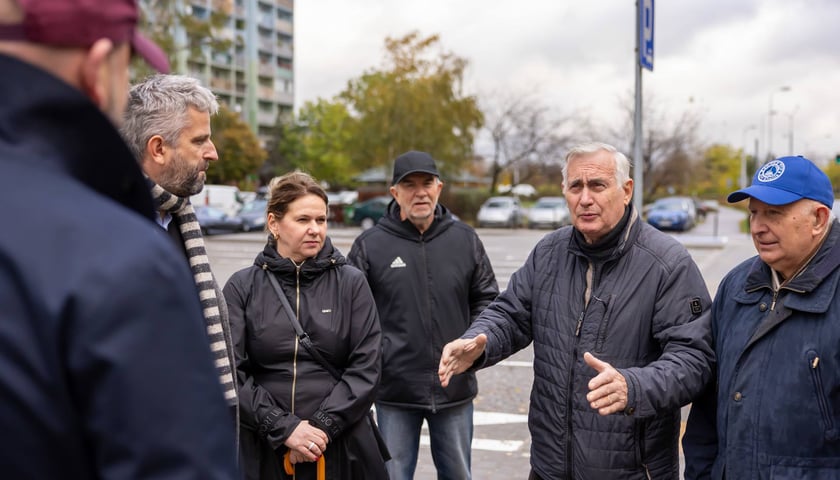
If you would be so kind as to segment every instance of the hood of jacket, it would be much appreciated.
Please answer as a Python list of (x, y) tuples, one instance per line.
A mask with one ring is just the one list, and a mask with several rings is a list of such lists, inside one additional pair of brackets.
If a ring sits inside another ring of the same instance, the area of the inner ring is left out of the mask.
[[(306, 259), (300, 267), (300, 278), (301, 285), (309, 284), (326, 271), (346, 264), (346, 259), (333, 245), (330, 238), (326, 237), (323, 246), (316, 256)], [(257, 255), (254, 262), (255, 266), (272, 271), (284, 284), (293, 285), (297, 282), (296, 273), (298, 269), (291, 259), (281, 256), (276, 249), (276, 242), (270, 234), (268, 240), (262, 252)]]
[(445, 231), (452, 226), (455, 222), (450, 211), (444, 206), (438, 203), (435, 208), (434, 215), (434, 220), (428, 229), (421, 234), (410, 220), (402, 220), (400, 216), (401, 208), (394, 198), (392, 199), (387, 208), (386, 213), (379, 222), (382, 228), (391, 233), (405, 239), (419, 240), (421, 237), (426, 240), (431, 240)]

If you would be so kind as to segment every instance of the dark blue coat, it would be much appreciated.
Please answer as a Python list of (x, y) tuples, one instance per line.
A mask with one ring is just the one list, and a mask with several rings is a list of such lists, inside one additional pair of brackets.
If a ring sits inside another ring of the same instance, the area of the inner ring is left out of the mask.
[[(463, 338), (471, 338), (483, 332), (488, 337), (483, 359), (477, 361), (478, 368), (493, 365), (534, 341), (534, 376), (529, 415), (532, 469), (543, 479), (607, 480), (677, 479), (679, 474), (678, 443), (680, 408), (700, 392), (710, 377), (713, 362), (708, 310), (711, 301), (706, 286), (695, 263), (681, 244), (638, 219), (634, 211), (616, 246), (601, 252), (601, 261), (592, 261), (573, 240), (573, 227), (565, 227), (546, 235), (536, 246), (523, 266), (513, 274), (506, 290), (480, 314)], [(589, 381), (597, 374), (582, 358), (587, 351), (618, 369), (627, 381), (628, 396), (626, 412), (602, 417), (586, 401)]]
[(685, 479), (730, 479), (766, 479), (791, 480), (840, 478), (840, 294), (840, 224), (835, 219), (828, 237), (806, 270), (783, 287), (774, 299), (769, 267), (757, 256), (738, 265), (721, 282), (713, 306), (713, 332), (717, 361), (717, 382), (712, 384), (708, 395), (693, 403), (683, 443), (686, 462)]
[(0, 54), (0, 202), (6, 215), (0, 234), (0, 477), (11, 479), (236, 479), (234, 436), (210, 354), (194, 284), (183, 261), (159, 227), (150, 220), (153, 211), (147, 188), (136, 162), (110, 122), (78, 91), (40, 70)]

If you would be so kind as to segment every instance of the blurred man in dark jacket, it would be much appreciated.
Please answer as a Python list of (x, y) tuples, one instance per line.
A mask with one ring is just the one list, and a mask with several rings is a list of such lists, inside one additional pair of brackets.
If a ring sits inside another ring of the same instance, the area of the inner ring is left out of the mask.
[(0, 0), (0, 204), (16, 208), (15, 225), (0, 232), (0, 473), (5, 478), (134, 479), (236, 479), (233, 429), (226, 419), (225, 406), (203, 330), (201, 311), (188, 270), (164, 234), (154, 224), (152, 202), (140, 169), (116, 129), (126, 104), (129, 59), (133, 50), (160, 71), (169, 68), (163, 52), (136, 32), (137, 8), (133, 0)]
[(438, 201), (443, 186), (433, 158), (428, 153), (413, 151), (401, 155), (395, 160), (391, 193), (394, 198), (386, 214), (375, 227), (364, 232), (356, 239), (348, 256), (349, 261), (365, 273), (376, 301), (382, 327), (383, 345), (382, 377), (376, 401), (377, 418), (392, 458), (387, 464), (391, 480), (408, 480), (413, 478), (417, 460), (421, 428), (424, 419), (428, 422), (432, 456), (440, 479), (470, 479), (473, 401), (477, 393), (475, 374), (464, 375), (444, 389), (437, 380), (436, 371), (443, 345), (461, 334), (498, 293), (495, 277), (482, 243), (472, 228), (454, 218)]
[(679, 475), (678, 439), (681, 407), (698, 394), (711, 376), (712, 362), (708, 309), (711, 300), (698, 268), (681, 244), (642, 221), (630, 202), (633, 189), (629, 160), (611, 145), (590, 142), (573, 148), (567, 155), (563, 170), (563, 186), (574, 224), (549, 233), (535, 247), (525, 264), (512, 276), (507, 288), (478, 318), (460, 339), (445, 346), (439, 373), (444, 386), (457, 378), (452, 374), (492, 365), (534, 342), (534, 379), (529, 415), (531, 436), (531, 479), (607, 480), (612, 479), (677, 479)]

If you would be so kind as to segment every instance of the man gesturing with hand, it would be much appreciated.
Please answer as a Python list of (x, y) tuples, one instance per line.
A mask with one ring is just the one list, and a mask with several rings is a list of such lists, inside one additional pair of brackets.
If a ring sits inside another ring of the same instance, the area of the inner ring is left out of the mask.
[(691, 401), (703, 388), (711, 376), (713, 359), (709, 316), (710, 296), (697, 266), (681, 244), (644, 223), (630, 201), (633, 188), (628, 159), (613, 147), (599, 142), (576, 146), (565, 156), (563, 189), (574, 223), (550, 233), (538, 243), (523, 266), (512, 275), (507, 288), (476, 319), (462, 336), (444, 347), (438, 373), (444, 387), (455, 374), (493, 365), (534, 342), (534, 376), (529, 413), (529, 427), (532, 439), (530, 479), (621, 479), (634, 478), (675, 479), (679, 478), (678, 437), (681, 406)]

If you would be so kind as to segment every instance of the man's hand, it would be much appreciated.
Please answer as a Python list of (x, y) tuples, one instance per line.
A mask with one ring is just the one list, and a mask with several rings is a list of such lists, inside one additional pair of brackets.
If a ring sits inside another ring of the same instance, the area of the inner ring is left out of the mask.
[(584, 362), (599, 373), (587, 384), (590, 391), (586, 397), (592, 408), (598, 410), (599, 415), (607, 415), (624, 411), (627, 406), (628, 390), (625, 378), (614, 368), (610, 364), (600, 361), (587, 351), (584, 355)]
[(457, 339), (445, 345), (440, 361), (438, 374), (442, 386), (446, 387), (453, 375), (462, 373), (472, 366), (475, 361), (484, 351), (487, 340), (486, 334), (481, 334), (471, 339)]

